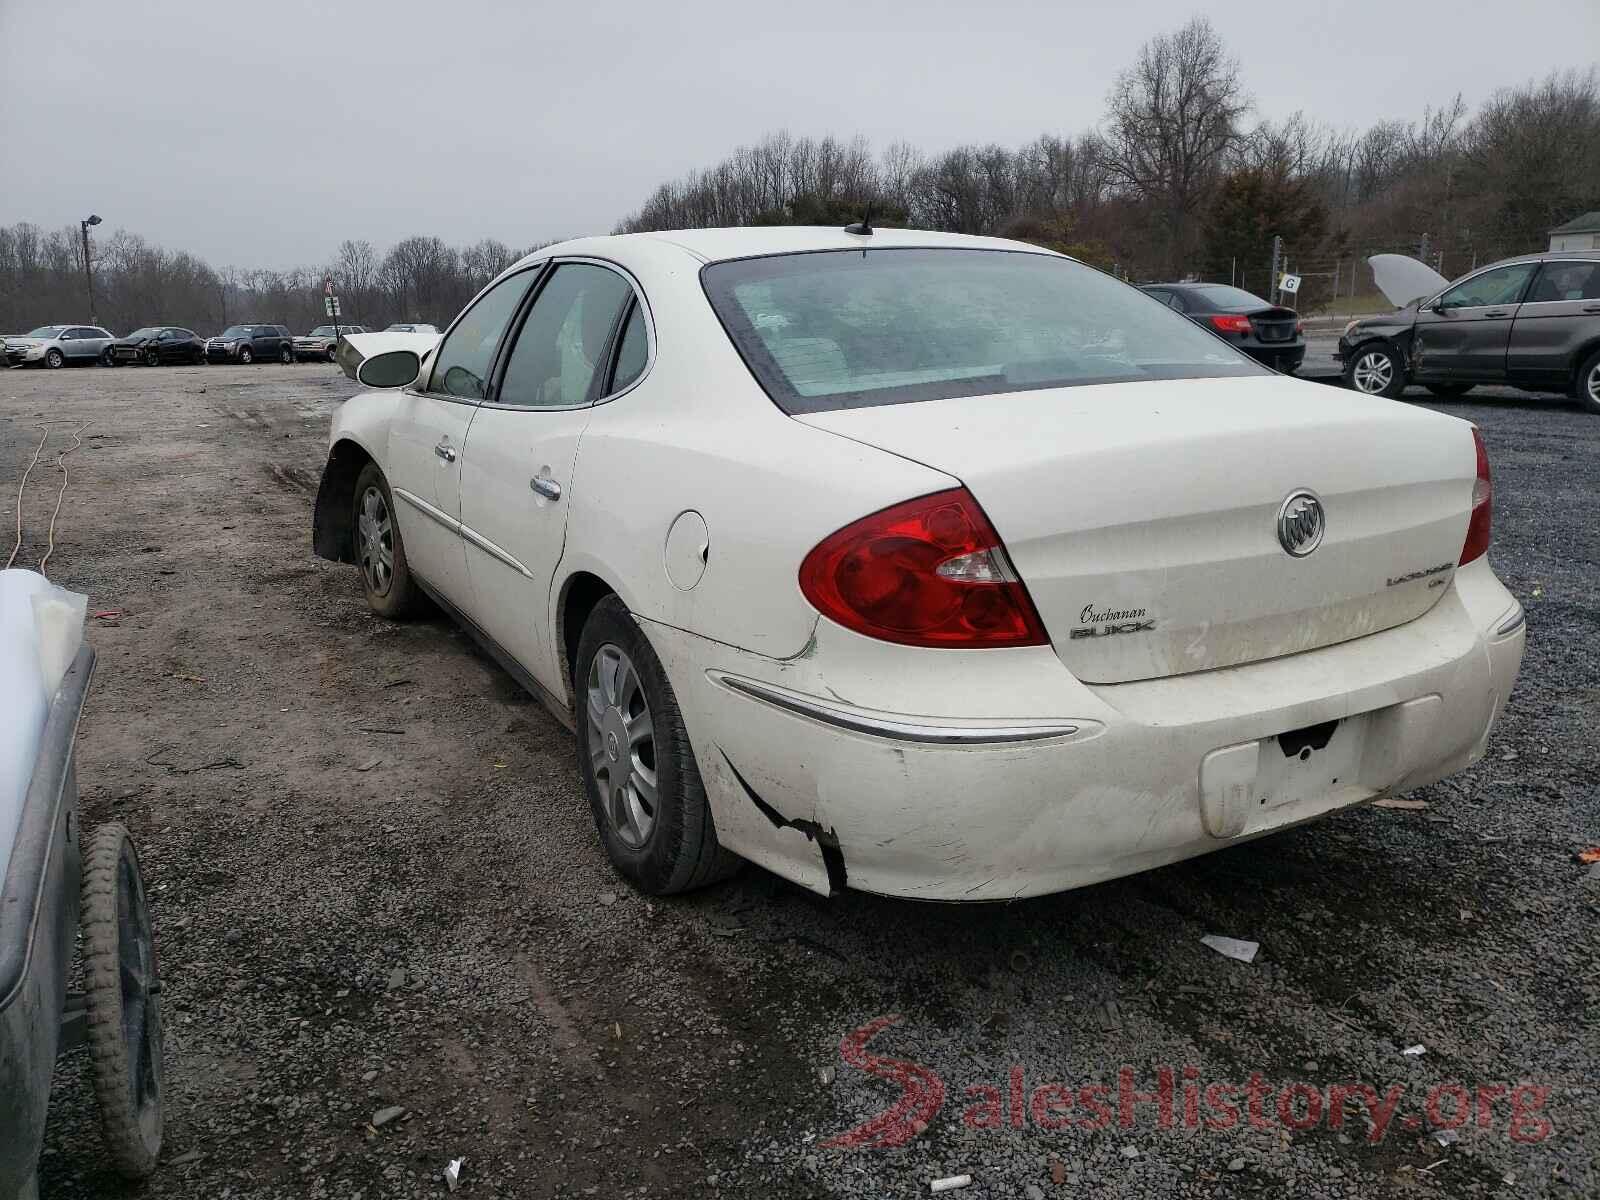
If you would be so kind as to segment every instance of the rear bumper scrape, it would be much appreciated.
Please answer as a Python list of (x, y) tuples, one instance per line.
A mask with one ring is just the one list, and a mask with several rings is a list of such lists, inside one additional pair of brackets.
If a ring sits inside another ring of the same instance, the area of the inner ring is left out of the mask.
[(798, 818), (787, 818), (757, 793), (723, 750), (719, 746), (719, 753), (745, 796), (772, 825), (776, 829), (792, 829), (801, 833), (820, 850), (827, 873), (830, 896), (843, 892), (847, 885), (846, 869), (838, 838), (833, 828), (824, 828), (819, 822)]

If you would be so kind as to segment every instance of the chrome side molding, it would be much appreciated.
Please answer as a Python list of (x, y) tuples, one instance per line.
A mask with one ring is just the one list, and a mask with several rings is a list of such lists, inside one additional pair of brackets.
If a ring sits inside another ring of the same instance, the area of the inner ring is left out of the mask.
[(732, 690), (782, 710), (854, 732), (903, 742), (946, 745), (984, 745), (1026, 742), (1065, 737), (1081, 732), (1082, 724), (1062, 721), (1015, 722), (1008, 724), (982, 725), (942, 723), (936, 719), (878, 712), (820, 698), (724, 672), (711, 671), (708, 677)]

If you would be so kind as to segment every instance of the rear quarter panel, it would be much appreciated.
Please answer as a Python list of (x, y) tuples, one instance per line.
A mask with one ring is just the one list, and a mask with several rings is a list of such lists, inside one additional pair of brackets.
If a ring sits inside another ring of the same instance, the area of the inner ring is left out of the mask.
[[(573, 478), (566, 545), (550, 603), (553, 628), (566, 580), (589, 571), (611, 585), (633, 612), (649, 619), (774, 658), (797, 655), (807, 646), (819, 617), (797, 586), (803, 556), (831, 531), (894, 502), (955, 485), (946, 474), (789, 419), (760, 389), (725, 335), (699, 286), (700, 260), (673, 246), (643, 241), (625, 262), (645, 292), (654, 325), (656, 356), (641, 384), (615, 400), (598, 406), (583, 437)], [(676, 518), (692, 509), (704, 518), (709, 532), (705, 572), (691, 588), (677, 587), (666, 571), (666, 538)]]

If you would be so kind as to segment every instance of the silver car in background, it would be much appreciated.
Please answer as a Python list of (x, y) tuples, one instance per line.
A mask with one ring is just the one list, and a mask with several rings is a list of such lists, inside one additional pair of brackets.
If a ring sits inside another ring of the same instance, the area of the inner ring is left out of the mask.
[(56, 369), (69, 364), (104, 360), (115, 337), (108, 330), (98, 326), (49, 325), (39, 327), (20, 337), (8, 337), (3, 341), (6, 365), (42, 365)]

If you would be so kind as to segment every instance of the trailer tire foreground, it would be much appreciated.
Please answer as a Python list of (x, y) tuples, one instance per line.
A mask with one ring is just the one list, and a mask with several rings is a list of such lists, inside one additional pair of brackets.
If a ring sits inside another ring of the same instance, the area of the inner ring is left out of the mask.
[(125, 827), (114, 823), (97, 827), (86, 849), (82, 891), (82, 919), (87, 1038), (105, 1146), (118, 1172), (135, 1181), (150, 1176), (157, 1163), (163, 1138), (161, 1013), (153, 934), (134, 844)]

